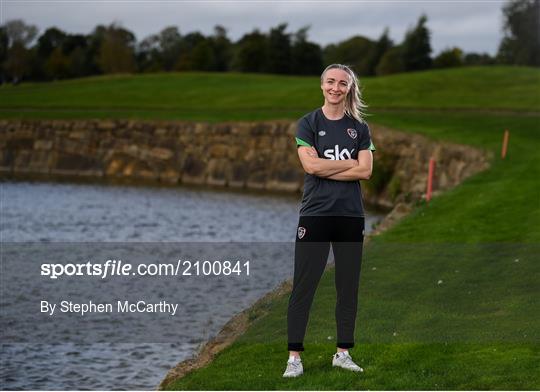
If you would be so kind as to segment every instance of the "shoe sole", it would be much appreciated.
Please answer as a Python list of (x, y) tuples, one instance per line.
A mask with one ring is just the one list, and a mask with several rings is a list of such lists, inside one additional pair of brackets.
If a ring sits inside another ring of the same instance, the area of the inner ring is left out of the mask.
[(341, 365), (332, 364), (333, 367), (342, 368), (342, 369), (354, 372), (362, 373), (363, 371), (363, 370), (361, 367), (360, 370), (350, 369), (345, 367), (339, 366)]
[(301, 374), (293, 375), (283, 375), (283, 378), (293, 378), (301, 376), (304, 373), (299, 373)]

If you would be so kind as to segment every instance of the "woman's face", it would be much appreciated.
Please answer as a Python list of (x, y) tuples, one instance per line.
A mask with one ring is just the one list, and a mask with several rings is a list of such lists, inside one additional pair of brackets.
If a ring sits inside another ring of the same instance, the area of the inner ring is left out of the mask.
[(335, 68), (329, 70), (325, 73), (321, 87), (326, 102), (333, 104), (341, 104), (345, 99), (350, 88), (350, 79), (349, 75), (346, 71), (339, 69)]

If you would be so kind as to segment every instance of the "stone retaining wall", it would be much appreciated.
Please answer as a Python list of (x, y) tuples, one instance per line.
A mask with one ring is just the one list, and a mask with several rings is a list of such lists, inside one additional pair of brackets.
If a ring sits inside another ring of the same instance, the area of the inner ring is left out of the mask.
[[(297, 157), (294, 139), (296, 124), (289, 121), (222, 123), (217, 124), (184, 122), (110, 120), (38, 121), (25, 120), (17, 121), (0, 120), (0, 177), (5, 178), (36, 176), (48, 178), (69, 177), (82, 177), (95, 179), (140, 181), (173, 184), (202, 184), (228, 187), (293, 192), (301, 191), (303, 184), (303, 172)], [(371, 124), (372, 135), (376, 146), (374, 175), (371, 180), (363, 183), (365, 197), (369, 203), (390, 207), (401, 201), (408, 202), (420, 198), (425, 191), (428, 163), (430, 156), (434, 156), (437, 162), (434, 190), (445, 190), (457, 184), (464, 178), (487, 167), (488, 161), (484, 153), (470, 147), (430, 141), (420, 136), (396, 132)]]

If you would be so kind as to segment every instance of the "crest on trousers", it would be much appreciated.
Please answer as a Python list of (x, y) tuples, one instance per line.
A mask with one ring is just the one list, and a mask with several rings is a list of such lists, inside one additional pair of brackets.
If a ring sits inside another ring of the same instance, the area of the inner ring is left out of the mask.
[(306, 232), (306, 228), (302, 227), (298, 227), (298, 238), (301, 239), (305, 236)]
[(353, 139), (356, 139), (357, 137), (357, 132), (356, 130), (352, 128), (348, 128), (347, 131), (348, 135)]

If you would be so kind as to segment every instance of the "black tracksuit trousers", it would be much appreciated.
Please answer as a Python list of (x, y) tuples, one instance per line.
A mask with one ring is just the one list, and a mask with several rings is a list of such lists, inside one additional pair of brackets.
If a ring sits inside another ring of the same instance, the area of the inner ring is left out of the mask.
[(337, 294), (335, 313), (337, 328), (337, 348), (352, 348), (354, 344), (354, 333), (356, 317), (364, 232), (364, 218), (360, 217), (326, 216), (300, 216), (296, 239), (293, 287), (289, 301), (287, 318), (288, 326), (288, 351), (304, 351), (303, 342), (309, 317), (309, 313), (317, 286), (326, 266), (331, 243), (335, 260), (335, 283)]

